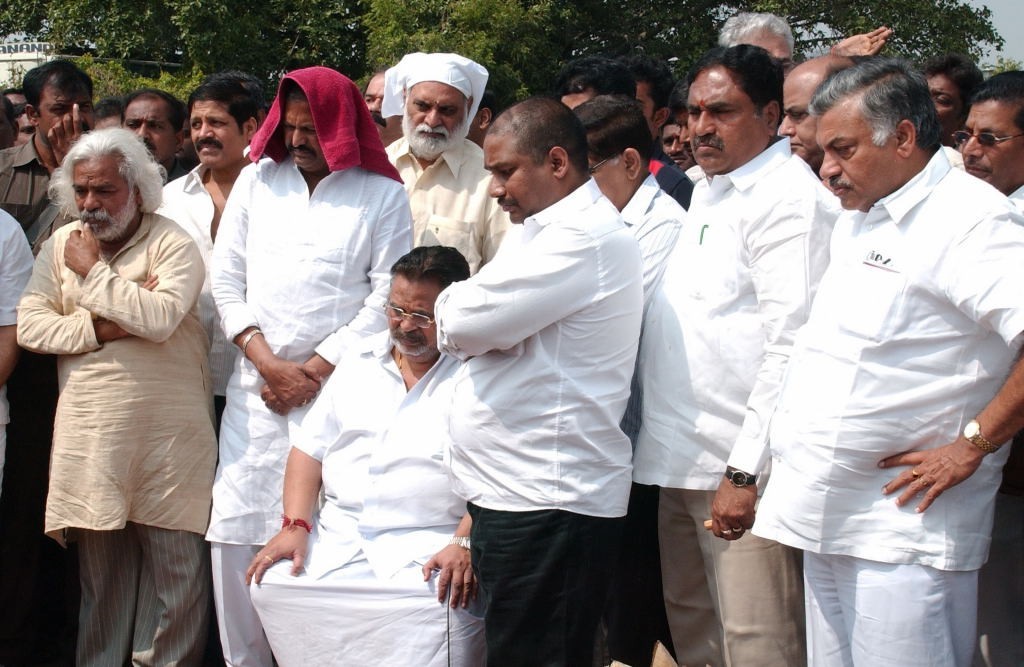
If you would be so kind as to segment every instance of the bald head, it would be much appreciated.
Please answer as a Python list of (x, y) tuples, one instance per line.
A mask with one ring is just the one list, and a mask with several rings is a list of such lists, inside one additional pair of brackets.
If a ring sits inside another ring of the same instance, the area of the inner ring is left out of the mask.
[(823, 152), (816, 140), (817, 119), (808, 113), (808, 106), (815, 90), (832, 73), (850, 66), (854, 63), (847, 57), (827, 55), (804, 62), (795, 67), (785, 79), (783, 89), (783, 100), (784, 116), (778, 131), (780, 135), (789, 137), (792, 152), (807, 162), (817, 174), (823, 161)]

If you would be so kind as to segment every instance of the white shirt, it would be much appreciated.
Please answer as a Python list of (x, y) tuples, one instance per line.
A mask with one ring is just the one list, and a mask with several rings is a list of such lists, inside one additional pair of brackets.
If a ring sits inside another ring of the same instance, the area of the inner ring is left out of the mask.
[(387, 328), (383, 308), (389, 287), (391, 265), (410, 249), (410, 215), (406, 196), (399, 182), (357, 167), (331, 173), (318, 183), (311, 196), (305, 181), (290, 157), (278, 164), (267, 158), (242, 170), (226, 205), (215, 246), (212, 289), (228, 341), (247, 328), (258, 325), (275, 355), (302, 363), (315, 352), (335, 365), (346, 347), (358, 338)]
[(634, 481), (666, 487), (709, 490), (717, 488), (728, 463), (750, 473), (758, 473), (767, 457), (767, 426), (796, 329), (806, 320), (816, 284), (828, 261), (828, 240), (836, 212), (835, 200), (801, 159), (791, 154), (788, 142), (782, 139), (733, 172), (697, 182), (687, 220), (645, 318), (640, 357), (640, 376), (644, 399), (643, 418), (634, 463)]
[(939, 151), (919, 174), (865, 212), (845, 212), (837, 223), (832, 245), (832, 262), (821, 283), (810, 318), (798, 336), (771, 428), (772, 472), (753, 530), (759, 535), (816, 553), (841, 554), (882, 562), (919, 564), (945, 570), (972, 570), (981, 566), (988, 551), (994, 500), (1009, 447), (984, 458), (980, 468), (964, 482), (945, 491), (923, 515), (915, 512), (916, 501), (900, 508), (880, 491), (900, 470), (877, 468), (879, 460), (902, 451), (931, 449), (953, 442), (966, 424), (989, 402), (1005, 379), (1024, 328), (1024, 229), (1004, 196), (985, 183), (952, 167)]
[(431, 164), (424, 169), (411, 151), (408, 141), (403, 137), (386, 147), (388, 157), (402, 176), (413, 214), (413, 246), (441, 245), (454, 247), (462, 253), (474, 274), (495, 255), (510, 225), (507, 215), (489, 194), (490, 174), (484, 169), (482, 149), (467, 139), (458, 139)]
[(1023, 185), (1008, 196), (1010, 200), (1020, 213), (1024, 214), (1024, 185)]
[[(15, 219), (4, 211), (0, 210), (0, 326), (14, 326), (17, 322), (16, 307), (32, 272), (33, 264), (33, 257), (23, 230)], [(9, 407), (6, 398), (6, 384), (0, 384), (0, 428), (9, 422)], [(3, 451), (0, 449), (0, 472), (2, 472)]]
[(566, 197), (524, 221), (520, 234), (510, 234), (495, 259), (469, 280), (449, 286), (439, 297), (435, 308), (441, 349), (466, 361), (457, 378), (450, 423), (452, 442), (451, 465), (456, 492), (475, 504), (498, 511), (558, 509), (601, 518), (624, 515), (630, 486), (631, 446), (618, 425), (626, 403), (639, 334), (642, 308), (642, 268), (638, 244), (624, 227), (617, 212), (591, 179)]
[(211, 288), (212, 258), (214, 243), (211, 233), (211, 228), (215, 212), (213, 200), (201, 181), (208, 168), (200, 164), (183, 177), (173, 180), (164, 186), (162, 203), (157, 212), (175, 221), (192, 237), (200, 251), (206, 268), (206, 276), (198, 304), (200, 321), (207, 333), (210, 343), (209, 362), (214, 386), (213, 393), (219, 396), (225, 396), (228, 380), (235, 367), (238, 348), (227, 340), (220, 324)]
[[(675, 244), (687, 213), (677, 201), (661, 189), (655, 177), (649, 174), (620, 213), (627, 227), (637, 240), (641, 251), (643, 270), (644, 312), (649, 305), (656, 285), (660, 283), (664, 271), (665, 261)], [(635, 444), (641, 418), (642, 391), (634, 374), (630, 395), (621, 425), (631, 442)]]
[(640, 247), (643, 267), (643, 287), (645, 310), (649, 303), (655, 287), (660, 281), (663, 274), (665, 261), (675, 244), (681, 228), (687, 218), (687, 213), (678, 202), (662, 190), (653, 175), (648, 175), (623, 209), (621, 215), (627, 227), (637, 240)]
[(324, 504), (318, 513), (316, 540), (305, 569), (313, 577), (344, 565), (363, 552), (379, 578), (386, 579), (413, 561), (423, 562), (447, 544), (465, 511), (465, 501), (453, 493), (444, 461), (447, 449), (447, 411), (455, 372), (460, 364), (445, 354), (408, 392), (391, 355), (392, 344), (386, 331), (355, 344), (326, 384), (321, 395), (298, 424), (289, 429), (292, 446), (322, 462)]
[[(389, 288), (390, 266), (410, 249), (411, 218), (404, 190), (396, 180), (357, 168), (329, 173), (310, 194), (304, 179), (289, 157), (278, 164), (267, 158), (242, 170), (226, 203), (214, 249), (212, 289), (228, 341), (249, 326), (259, 326), (274, 355), (302, 364), (316, 352), (331, 364), (337, 364), (346, 349), (366, 336), (387, 328), (383, 308)], [(227, 544), (264, 544), (280, 527), (282, 481), (289, 448), (288, 421), (299, 418), (298, 410), (285, 417), (270, 412), (259, 396), (264, 382), (251, 362), (242, 355), (229, 381), (221, 426), (218, 468), (213, 490), (213, 505), (207, 539)]]

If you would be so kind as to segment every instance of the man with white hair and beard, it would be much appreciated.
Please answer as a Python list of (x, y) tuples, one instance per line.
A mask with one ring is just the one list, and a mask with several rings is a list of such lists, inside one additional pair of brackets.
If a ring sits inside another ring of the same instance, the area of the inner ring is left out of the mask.
[(207, 338), (198, 320), (196, 305), (204, 277), (202, 259), (192, 239), (172, 221), (154, 213), (161, 201), (162, 172), (139, 139), (119, 127), (86, 134), (74, 144), (51, 179), (50, 193), (64, 211), (81, 219), (59, 229), (43, 244), (18, 310), (18, 343), (34, 352), (58, 355), (59, 390), (44, 531), (60, 543), (77, 541), (81, 588), (77, 665), (142, 664), (199, 664), (207, 623), (210, 572), (203, 535), (209, 516), (216, 452), (210, 407)]
[(475, 116), (488, 79), (488, 72), (483, 66), (457, 54), (443, 53), (411, 53), (386, 72), (382, 116), (402, 115), (403, 137), (387, 147), (387, 154), (403, 179), (412, 210), (414, 246), (443, 245), (455, 247), (465, 256), (473, 273), (493, 258), (509, 225), (508, 217), (488, 194), (489, 174), (483, 167), (483, 150), (467, 138), (469, 123)]

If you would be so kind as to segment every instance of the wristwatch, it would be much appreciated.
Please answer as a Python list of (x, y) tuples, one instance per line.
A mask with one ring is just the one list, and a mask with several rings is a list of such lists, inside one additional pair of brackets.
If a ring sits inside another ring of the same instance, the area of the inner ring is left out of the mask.
[(466, 536), (453, 536), (449, 542), (450, 545), (454, 545), (468, 550), (471, 548), (471, 544), (470, 537)]
[(757, 475), (752, 475), (728, 465), (724, 476), (736, 487), (744, 487), (754, 485), (756, 484)]
[(982, 435), (981, 429), (980, 425), (976, 419), (971, 419), (966, 425), (963, 431), (963, 437), (986, 453), (995, 453), (1000, 447), (994, 444)]

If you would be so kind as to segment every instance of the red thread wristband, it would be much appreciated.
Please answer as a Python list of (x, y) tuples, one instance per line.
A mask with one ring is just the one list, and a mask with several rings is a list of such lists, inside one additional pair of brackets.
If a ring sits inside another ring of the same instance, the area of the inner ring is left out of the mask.
[(285, 515), (282, 515), (282, 530), (290, 526), (297, 526), (305, 529), (307, 533), (312, 533), (312, 527), (310, 523), (300, 518), (293, 519)]

